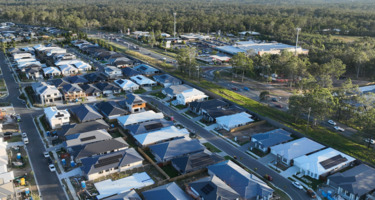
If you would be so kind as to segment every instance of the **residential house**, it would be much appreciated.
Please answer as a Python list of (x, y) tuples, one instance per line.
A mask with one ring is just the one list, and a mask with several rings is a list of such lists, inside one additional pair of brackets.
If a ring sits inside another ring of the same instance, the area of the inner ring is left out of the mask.
[(84, 76), (79, 75), (77, 76), (66, 77), (63, 79), (72, 84), (83, 84), (88, 83), (88, 80), (83, 77)]
[(88, 71), (92, 70), (92, 66), (87, 63), (86, 63), (82, 61), (78, 62), (77, 62), (73, 64), (72, 65), (77, 68), (80, 72)]
[(104, 95), (110, 95), (117, 94), (121, 92), (121, 88), (120, 88), (117, 86), (111, 83), (105, 82), (100, 82), (95, 84), (94, 84), (97, 88), (101, 90)]
[(27, 78), (30, 79), (37, 79), (42, 78), (42, 76), (40, 72), (41, 72), (42, 68), (41, 66), (37, 65), (32, 65), (25, 69), (25, 73)]
[(112, 136), (105, 130), (92, 130), (94, 131), (89, 131), (81, 133), (74, 134), (68, 135), (65, 136), (65, 141), (63, 144), (63, 146), (69, 149), (70, 148), (77, 146), (81, 146), (101, 141), (108, 140), (112, 139)]
[(133, 76), (141, 75), (141, 73), (129, 67), (125, 67), (127, 68), (122, 68), (121, 70), (123, 75), (125, 76), (123, 77), (129, 78)]
[(205, 147), (196, 139), (192, 139), (180, 138), (182, 139), (177, 139), (166, 142), (161, 143), (149, 146), (151, 153), (154, 155), (157, 162), (167, 162), (173, 159), (192, 154), (204, 151)]
[(204, 101), (208, 99), (208, 96), (204, 93), (194, 88), (193, 88), (181, 92), (181, 93), (177, 95), (176, 100), (177, 100), (177, 104), (184, 105), (185, 105), (192, 102), (196, 101), (201, 102), (199, 101)]
[(72, 114), (72, 115), (76, 117), (80, 123), (92, 121), (98, 120), (103, 118), (101, 114), (97, 113), (99, 112), (97, 111), (89, 105), (84, 104), (77, 107), (71, 108), (70, 110)]
[(251, 200), (249, 199), (269, 200), (273, 195), (274, 190), (270, 187), (264, 182), (256, 176), (248, 172), (233, 162), (229, 160), (225, 161), (207, 167), (208, 172), (211, 176), (215, 175), (229, 186), (235, 191), (239, 194), (242, 199)]
[(250, 145), (250, 149), (256, 148), (257, 149), (265, 153), (269, 152), (270, 148), (270, 147), (283, 143), (287, 142), (293, 139), (290, 135), (292, 134), (282, 129), (277, 129), (263, 133), (256, 134), (251, 136)]
[(126, 97), (125, 101), (126, 105), (127, 108), (130, 113), (134, 113), (141, 112), (145, 111), (146, 105), (146, 101), (144, 100), (139, 96), (135, 94), (129, 93), (131, 94), (127, 94)]
[(139, 89), (139, 85), (138, 85), (132, 81), (131, 80), (123, 79), (117, 79), (119, 80), (115, 80), (114, 83), (119, 86), (122, 90), (127, 91), (133, 92), (134, 91)]
[(109, 128), (109, 126), (104, 120), (100, 119), (99, 120), (91, 121), (83, 123), (66, 125), (62, 126), (62, 128), (61, 129), (57, 131), (58, 136), (60, 136), (64, 137), (68, 135), (71, 135), (84, 132), (96, 130), (102, 130), (100, 129), (108, 130)]
[(187, 188), (187, 192), (195, 199), (220, 200), (234, 200), (241, 199), (241, 196), (234, 190), (219, 178), (217, 176), (213, 175), (212, 176), (203, 178), (188, 184)]
[(3, 181), (2, 185), (0, 182), (0, 199), (2, 200), (15, 199), (16, 197), (16, 191), (14, 185), (14, 183), (13, 182), (9, 182), (5, 183)]
[(120, 68), (130, 67), (134, 65), (134, 61), (130, 59), (126, 58), (119, 60), (118, 59), (110, 64), (112, 64), (112, 65), (117, 67)]
[(63, 85), (61, 90), (64, 96), (65, 101), (69, 101), (67, 102), (74, 101), (79, 101), (77, 100), (86, 98), (86, 95), (82, 89), (76, 84), (66, 84), (68, 85)]
[(114, 173), (119, 172), (126, 171), (134, 168), (141, 167), (144, 159), (142, 157), (136, 150), (132, 148), (127, 149), (115, 152), (109, 154), (101, 155), (93, 157), (89, 157), (82, 159), (81, 158), (82, 166), (81, 168), (83, 173), (89, 181)]
[(117, 118), (118, 123), (122, 128), (126, 129), (126, 126), (136, 124), (153, 120), (160, 119), (164, 118), (164, 117), (163, 113), (156, 113), (152, 110), (148, 110), (150, 111), (147, 111), (139, 113), (131, 114), (123, 116)]
[(202, 111), (203, 117), (202, 119), (208, 122), (216, 122), (216, 119), (220, 117), (233, 115), (236, 114), (240, 113), (245, 112), (244, 109), (234, 105), (226, 107), (210, 108), (203, 110)]
[(162, 200), (160, 199), (167, 200), (192, 200), (192, 198), (185, 193), (175, 182), (172, 182), (152, 189), (144, 192), (142, 192), (142, 194), (145, 200)]
[(101, 90), (96, 87), (92, 84), (83, 84), (79, 85), (80, 87), (84, 92), (87, 96), (94, 96), (98, 97), (101, 96), (102, 92)]
[[(126, 183), (129, 183), (128, 180), (127, 180), (123, 182), (125, 183), (120, 183), (115, 186), (121, 187), (120, 188), (121, 191), (114, 195), (110, 195), (109, 197), (105, 198), (105, 200), (142, 200), (135, 190), (130, 190), (126, 192), (123, 192), (123, 188)], [(144, 184), (150, 182), (150, 185), (154, 183), (151, 183), (152, 179), (145, 179), (145, 181), (137, 179), (136, 180), (138, 184), (139, 182), (139, 185)], [(113, 191), (113, 188), (111, 184), (109, 187), (106, 187), (111, 191)], [(134, 182), (131, 182), (131, 184), (129, 184), (129, 187), (133, 187), (135, 185)], [(122, 178), (124, 179), (129, 179), (129, 177), (125, 177), (127, 178)], [(100, 189), (98, 190), (102, 193), (103, 193)], [(134, 173), (131, 177), (135, 175)], [(104, 181), (108, 181), (108, 178), (107, 180)], [(104, 185), (107, 186), (107, 184)]]
[(155, 82), (148, 78), (142, 75), (138, 75), (130, 77), (130, 79), (142, 87), (149, 87), (156, 86), (156, 82)]
[(223, 158), (219, 155), (208, 152), (202, 151), (202, 152), (186, 155), (185, 156), (172, 159), (171, 162), (172, 166), (180, 173), (183, 174), (188, 173), (202, 169), (207, 167), (207, 166), (215, 164), (223, 161)]
[(55, 66), (59, 66), (58, 67), (62, 65), (72, 65), (76, 63), (83, 62), (80, 60), (77, 59), (73, 60), (60, 60), (56, 62), (55, 61)]
[(336, 188), (336, 193), (345, 199), (350, 200), (356, 200), (365, 199), (366, 195), (374, 191), (375, 187), (375, 169), (364, 164), (360, 165), (352, 168), (346, 171), (337, 173), (332, 175), (327, 178), (327, 185), (331, 186)]
[(103, 72), (105, 76), (109, 79), (114, 79), (121, 78), (123, 76), (122, 73), (121, 69), (118, 68), (114, 66), (108, 66), (104, 68), (104, 72)]
[(350, 166), (355, 159), (343, 153), (338, 151), (331, 148), (325, 149), (312, 154), (302, 156), (294, 159), (294, 166), (298, 167), (301, 174), (308, 176), (315, 179), (323, 179), (328, 175), (345, 168), (346, 167)]
[(185, 129), (179, 129), (174, 126), (169, 126), (171, 127), (167, 127), (156, 130), (142, 134), (140, 134), (133, 136), (139, 146), (143, 147), (162, 142), (177, 138), (183, 138), (188, 136), (189, 132)]
[(98, 73), (87, 73), (89, 74), (85, 74), (83, 75), (86, 80), (88, 80), (88, 82), (93, 83), (106, 81), (106, 78), (102, 76)]
[(141, 74), (146, 75), (152, 75), (160, 73), (161, 71), (155, 68), (145, 64), (139, 64), (141, 65), (134, 66), (133, 69), (140, 72)]
[(252, 115), (249, 114), (245, 112), (240, 112), (242, 113), (238, 113), (231, 115), (224, 116), (216, 118), (216, 123), (218, 124), (218, 128), (219, 128), (223, 129), (227, 131), (231, 131), (236, 128), (247, 125), (253, 122)]
[(211, 100), (210, 100), (199, 102), (196, 101), (189, 104), (189, 110), (196, 114), (200, 115), (204, 113), (207, 113), (207, 110), (214, 109), (219, 109), (226, 108), (230, 105), (228, 103), (220, 99), (213, 99)]
[(107, 102), (101, 101), (103, 102), (97, 103), (96, 102), (95, 106), (107, 119), (112, 120), (116, 119), (121, 116), (127, 114), (127, 113), (128, 112), (121, 108), (114, 102)]
[(157, 75), (153, 76), (153, 78), (156, 82), (160, 84), (164, 87), (166, 88), (171, 86), (174, 85), (181, 85), (182, 83), (183, 82), (179, 79), (172, 76), (168, 74), (164, 74), (160, 75)]
[(184, 91), (192, 89), (192, 87), (188, 85), (184, 84), (180, 85), (173, 85), (167, 88), (164, 88), (162, 91), (162, 93), (166, 95), (169, 99), (174, 99), (180, 94)]
[(281, 144), (271, 147), (271, 153), (276, 156), (277, 156), (277, 162), (286, 164), (287, 165), (293, 165), (293, 161), (294, 159), (299, 157), (325, 148), (326, 147), (316, 142), (304, 137), (290, 142)]
[(46, 82), (39, 82), (31, 84), (36, 97), (36, 100), (40, 103), (44, 105), (46, 105), (58, 103), (62, 103), (62, 95), (58, 89), (55, 86), (47, 84)]
[(148, 122), (143, 122), (136, 124), (126, 126), (126, 128), (129, 132), (130, 134), (134, 136), (137, 135), (162, 129), (163, 128), (173, 126), (173, 121), (168, 121), (164, 119), (154, 119), (156, 120), (146, 121)]
[(51, 129), (54, 129), (62, 127), (64, 125), (69, 124), (70, 120), (70, 115), (68, 111), (66, 110), (59, 110), (54, 106), (55, 107), (50, 107), (44, 108), (45, 117), (50, 126)]
[(50, 81), (49, 82), (57, 88), (59, 89), (63, 88), (61, 87), (70, 83), (66, 81), (65, 80), (60, 78), (61, 79), (54, 79)]
[(62, 74), (62, 75), (67, 76), (74, 75), (79, 73), (79, 70), (71, 65), (69, 64), (65, 65), (60, 65), (59, 67)]
[(62, 75), (61, 74), (60, 70), (56, 67), (49, 67), (41, 69), (43, 70), (43, 73), (46, 78), (50, 78), (58, 76)]

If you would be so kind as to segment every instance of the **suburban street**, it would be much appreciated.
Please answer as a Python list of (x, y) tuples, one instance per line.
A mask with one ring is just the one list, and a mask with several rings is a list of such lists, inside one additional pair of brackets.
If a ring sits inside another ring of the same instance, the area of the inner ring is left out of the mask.
[(29, 144), (25, 146), (29, 155), (29, 160), (36, 178), (36, 182), (39, 187), (40, 192), (42, 198), (47, 200), (58, 199), (66, 199), (66, 197), (62, 187), (55, 172), (50, 172), (47, 161), (43, 156), (43, 152), (45, 151), (45, 148), (33, 121), (34, 117), (41, 113), (35, 110), (27, 109), (25, 105), (18, 98), (20, 94), (18, 87), (18, 82), (17, 84), (12, 75), (11, 71), (8, 67), (4, 54), (0, 52), (0, 63), (1, 69), (3, 73), (3, 77), (5, 81), (9, 92), (9, 96), (1, 100), (1, 102), (10, 102), (12, 103), (16, 113), (20, 114), (22, 121), (19, 123), (21, 131), (26, 132), (29, 139)]
[(179, 122), (183, 125), (188, 129), (193, 131), (206, 140), (214, 145), (218, 148), (226, 153), (231, 156), (236, 156), (242, 164), (250, 169), (257, 169), (256, 171), (259, 175), (263, 176), (266, 174), (270, 175), (274, 178), (272, 182), (274, 185), (288, 193), (291, 198), (296, 200), (299, 199), (309, 199), (304, 190), (300, 190), (296, 188), (292, 185), (291, 181), (285, 178), (276, 172), (269, 168), (264, 166), (263, 164), (256, 160), (246, 153), (242, 151), (238, 148), (230, 144), (221, 138), (208, 131), (191, 120), (186, 118), (171, 108), (165, 105), (159, 101), (151, 97), (142, 95), (142, 98), (148, 102), (153, 104), (157, 107), (164, 113), (169, 116), (173, 116), (175, 120)]

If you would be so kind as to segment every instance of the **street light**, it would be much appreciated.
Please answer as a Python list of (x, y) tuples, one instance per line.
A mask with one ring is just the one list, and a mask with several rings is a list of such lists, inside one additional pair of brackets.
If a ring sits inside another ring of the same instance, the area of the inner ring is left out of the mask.
[(175, 12), (173, 13), (174, 19), (174, 41), (176, 38), (176, 17), (177, 13)]
[(200, 73), (199, 75), (200, 70), (200, 66), (196, 66), (196, 68), (198, 72), (198, 81), (200, 81)]
[(295, 54), (297, 55), (298, 39), (299, 33), (301, 30), (301, 28), (296, 28), (297, 33), (296, 40)]

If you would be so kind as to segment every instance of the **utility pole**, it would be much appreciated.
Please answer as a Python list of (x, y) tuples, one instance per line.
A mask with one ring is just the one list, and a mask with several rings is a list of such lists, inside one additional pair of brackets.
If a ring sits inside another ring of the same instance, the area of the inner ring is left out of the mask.
[(309, 107), (308, 110), (308, 116), (307, 125), (306, 129), (308, 129), (309, 124), (309, 120), (311, 111), (311, 107)]
[(200, 66), (195, 67), (197, 68), (198, 74), (198, 83), (200, 80), (200, 73), (199, 75), (200, 70)]
[(174, 19), (174, 40), (176, 40), (176, 17), (177, 13), (175, 12), (173, 13)]
[(299, 33), (301, 30), (301, 28), (296, 28), (297, 33), (296, 40), (295, 54), (296, 56), (297, 54), (298, 40)]

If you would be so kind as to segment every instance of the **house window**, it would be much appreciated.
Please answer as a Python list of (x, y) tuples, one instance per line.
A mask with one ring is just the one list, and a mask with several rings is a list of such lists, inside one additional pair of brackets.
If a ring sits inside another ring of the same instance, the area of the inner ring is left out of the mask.
[(100, 171), (99, 174), (102, 174), (103, 172), (104, 171)]
[(57, 96), (57, 93), (54, 93), (54, 96)]
[(69, 119), (67, 118), (69, 117), (64, 117), (65, 120)]
[(47, 97), (51, 97), (51, 95), (47, 95)]
[(118, 167), (113, 168), (116, 170), (117, 170), (120, 168)]
[(105, 172), (109, 172), (110, 170), (111, 169), (107, 169), (106, 171), (105, 169)]

